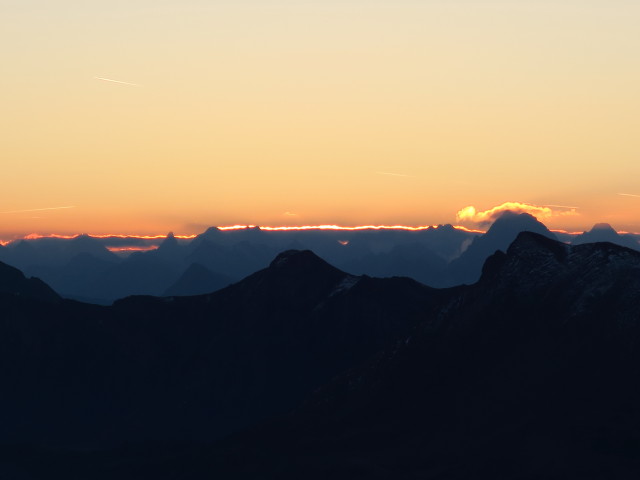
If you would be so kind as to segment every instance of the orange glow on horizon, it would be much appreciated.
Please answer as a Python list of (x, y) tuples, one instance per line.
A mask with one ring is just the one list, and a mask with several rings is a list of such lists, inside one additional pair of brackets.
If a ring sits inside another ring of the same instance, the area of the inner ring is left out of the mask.
[[(253, 228), (257, 228), (263, 231), (297, 231), (320, 230), (349, 231), (376, 230), (394, 230), (417, 231), (421, 231), (439, 227), (438, 225), (418, 226), (390, 225), (373, 225), (353, 226), (328, 225), (290, 226), (266, 226), (244, 225), (235, 225), (231, 226), (217, 227), (220, 231), (240, 230)], [(463, 226), (454, 226), (455, 229), (462, 230), (471, 233), (485, 233), (486, 230), (471, 229)]]
[[(88, 236), (92, 238), (104, 239), (111, 238), (144, 240), (158, 240), (167, 238), (167, 235), (139, 235), (117, 234), (86, 234)], [(21, 239), (30, 240), (34, 240), (47, 238), (66, 239), (72, 239), (80, 237), (84, 234), (67, 235), (53, 234), (37, 234), (33, 233), (25, 236)], [(193, 239), (198, 235), (173, 235), (178, 239)], [(10, 241), (5, 242), (10, 244)]]
[[(440, 227), (436, 225), (418, 226), (394, 225), (376, 225), (344, 226), (329, 224), (323, 225), (277, 226), (235, 225), (215, 227), (220, 231), (225, 232), (256, 228), (262, 231), (271, 232), (284, 232), (307, 231), (342, 231), (353, 232), (370, 230), (377, 231), (383, 230), (422, 231)], [(107, 239), (111, 238), (118, 239), (145, 240), (165, 240), (168, 235), (143, 235), (121, 234), (79, 234), (73, 235), (51, 234), (37, 234), (33, 233), (17, 239), (7, 240), (0, 240), (0, 245), (5, 246), (20, 240), (34, 240), (50, 238), (68, 240), (77, 238), (83, 235), (98, 239)], [(117, 252), (154, 250), (157, 246), (133, 246), (129, 247), (107, 247), (110, 251)], [(462, 231), (475, 234), (484, 234), (487, 230), (469, 228), (461, 225), (454, 225), (453, 228)], [(584, 231), (572, 231), (560, 229), (550, 229), (551, 232), (570, 235), (581, 235)], [(174, 235), (176, 239), (185, 240), (191, 240), (197, 237), (197, 233), (189, 235)], [(616, 232), (622, 235), (640, 235), (640, 233), (623, 230)]]
[[(549, 229), (552, 233), (556, 233), (572, 235), (579, 235), (585, 232), (580, 231), (570, 231), (559, 229)], [(621, 233), (623, 232), (619, 232), (617, 233)]]
[(43, 238), (69, 239), (74, 239), (81, 235), (63, 235), (57, 234), (43, 235), (32, 233), (22, 238), (25, 240), (35, 240)]
[(144, 252), (156, 250), (160, 247), (156, 245), (152, 245), (150, 246), (139, 246), (117, 247), (107, 247), (107, 251), (108, 250), (113, 253), (134, 252)]

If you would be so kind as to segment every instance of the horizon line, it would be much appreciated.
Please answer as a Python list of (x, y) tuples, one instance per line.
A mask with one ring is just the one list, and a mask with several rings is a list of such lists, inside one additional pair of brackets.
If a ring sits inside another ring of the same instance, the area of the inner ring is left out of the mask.
[[(208, 227), (224, 232), (231, 231), (253, 229), (257, 228), (262, 231), (272, 232), (289, 231), (308, 231), (312, 230), (333, 231), (393, 230), (412, 231), (421, 231), (442, 226), (449, 225), (456, 229), (472, 233), (484, 234), (487, 230), (473, 229), (459, 225), (445, 224), (418, 226), (394, 225), (378, 225), (344, 226), (332, 224), (293, 226), (263, 226), (248, 224), (235, 224), (237, 225), (217, 226)], [(51, 233), (47, 234), (33, 233), (7, 240), (0, 238), (0, 245), (6, 245), (10, 243), (22, 240), (34, 240), (51, 238), (58, 239), (73, 239), (85, 235), (93, 238), (104, 239), (112, 238), (123, 239), (148, 240), (157, 240), (164, 239), (173, 232), (166, 234), (143, 235), (133, 234), (94, 234), (86, 233), (68, 234), (61, 234)], [(206, 230), (198, 234), (178, 235), (174, 235), (175, 238), (183, 240), (191, 240), (206, 232)]]
[[(417, 226), (397, 225), (373, 225), (345, 226), (333, 224), (290, 226), (267, 226), (236, 224), (238, 225), (216, 226), (211, 227), (222, 232), (253, 229), (258, 229), (265, 232), (308, 231), (341, 231), (350, 232), (372, 230), (376, 231), (385, 230), (414, 231), (421, 231), (438, 228), (447, 225), (451, 225), (454, 229), (477, 234), (485, 234), (488, 230), (474, 229), (459, 225), (445, 224)], [(93, 238), (102, 239), (112, 238), (117, 239), (148, 240), (159, 240), (167, 238), (168, 234), (143, 235), (133, 234), (93, 234), (87, 233), (71, 234), (45, 234), (33, 233), (11, 239), (0, 239), (0, 245), (5, 245), (22, 240), (34, 240), (50, 238), (59, 239), (73, 239), (85, 235)], [(551, 232), (572, 235), (578, 235), (585, 232), (579, 231), (571, 231), (560, 229), (550, 229)], [(186, 240), (191, 240), (202, 234), (174, 235), (175, 239)], [(615, 231), (620, 234), (640, 235), (640, 232), (632, 232), (624, 230)]]

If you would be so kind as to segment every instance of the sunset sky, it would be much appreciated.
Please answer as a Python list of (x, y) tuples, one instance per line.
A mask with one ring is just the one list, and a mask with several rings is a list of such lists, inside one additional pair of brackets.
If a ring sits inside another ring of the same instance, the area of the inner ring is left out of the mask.
[(620, 230), (640, 232), (640, 3), (636, 0), (284, 0), (3, 0), (0, 9), (0, 54), (2, 61), (0, 240), (33, 233), (199, 233), (210, 225), (429, 224), (452, 223), (472, 227), (491, 217), (491, 209), (510, 201), (527, 205), (548, 227), (582, 231), (597, 222), (608, 222)]

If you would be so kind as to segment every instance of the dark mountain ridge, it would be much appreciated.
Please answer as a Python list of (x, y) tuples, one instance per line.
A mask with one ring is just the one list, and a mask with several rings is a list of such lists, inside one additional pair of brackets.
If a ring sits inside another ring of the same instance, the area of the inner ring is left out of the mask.
[(530, 214), (522, 213), (504, 212), (490, 227), (486, 234), (476, 237), (465, 251), (449, 264), (447, 286), (475, 283), (480, 277), (485, 260), (497, 250), (505, 250), (516, 238), (520, 232), (531, 231), (550, 238), (556, 240), (555, 236), (549, 229)]
[[(538, 234), (524, 231), (505, 251), (497, 251), (486, 260), (478, 283), (438, 291), (404, 278), (379, 279), (342, 273), (309, 251), (285, 251), (266, 268), (215, 293), (193, 297), (128, 297), (107, 308), (67, 301), (46, 304), (11, 294), (2, 297), (0, 332), (1, 378), (7, 388), (0, 407), (5, 412), (3, 442), (65, 447), (66, 454), (25, 448), (15, 462), (34, 478), (216, 478), (309, 479), (393, 478), (456, 479), (479, 478), (637, 478), (640, 466), (640, 252), (608, 243), (570, 246)], [(171, 452), (153, 445), (151, 441), (209, 441), (249, 427), (216, 445)], [(146, 445), (144, 452), (105, 449), (121, 444), (123, 438)], [(94, 453), (75, 452), (71, 447), (102, 447)]]
[(572, 247), (526, 231), (505, 252), (497, 252), (487, 261), (479, 283), (459, 288), (401, 342), (382, 352), (371, 361), (344, 374), (317, 392), (294, 414), (227, 441), (214, 450), (190, 458), (186, 478), (197, 478), (199, 473), (235, 478), (287, 479), (292, 478), (421, 478), (425, 479), (510, 478), (526, 479), (549, 478), (636, 478), (640, 470), (640, 309), (640, 253), (607, 242)]
[[(460, 255), (463, 245), (476, 235), (445, 224), (419, 231), (391, 230), (353, 231), (265, 231), (257, 227), (237, 230), (224, 230), (213, 227), (192, 240), (178, 239), (170, 232), (155, 250), (132, 253), (125, 257), (110, 252), (105, 246), (149, 248), (151, 239), (99, 238), (82, 235), (70, 239), (56, 238), (39, 238), (13, 242), (0, 250), (0, 260), (22, 270), (27, 274), (40, 277), (66, 298), (92, 298), (99, 303), (108, 305), (118, 298), (135, 294), (162, 295), (180, 280), (180, 294), (191, 295), (203, 293), (211, 282), (211, 276), (201, 271), (199, 276), (187, 271), (194, 263), (201, 265), (213, 273), (236, 281), (266, 266), (279, 252), (291, 248), (312, 250), (343, 270), (374, 276), (408, 276), (433, 286), (442, 286), (447, 262)], [(197, 278), (202, 278), (203, 284), (196, 283)], [(180, 279), (186, 275), (188, 281)]]
[(351, 276), (327, 264), (309, 251), (286, 251), (275, 258), (269, 267), (212, 294), (190, 297), (128, 297), (109, 307), (99, 307), (66, 300), (51, 304), (31, 302), (15, 294), (3, 299), (0, 321), (0, 363), (11, 368), (0, 370), (0, 380), (8, 389), (0, 401), (0, 410), (13, 413), (4, 420), (0, 443), (29, 443), (38, 445), (97, 447), (155, 440), (180, 441), (202, 441), (214, 439), (295, 407), (303, 397), (347, 367), (363, 361), (414, 326), (423, 313), (434, 304), (438, 293), (410, 279), (375, 279)]
[(0, 294), (6, 294), (18, 296), (25, 299), (43, 300), (50, 302), (56, 302), (61, 299), (51, 288), (39, 279), (34, 277), (28, 278), (19, 270), (15, 268), (0, 262)]

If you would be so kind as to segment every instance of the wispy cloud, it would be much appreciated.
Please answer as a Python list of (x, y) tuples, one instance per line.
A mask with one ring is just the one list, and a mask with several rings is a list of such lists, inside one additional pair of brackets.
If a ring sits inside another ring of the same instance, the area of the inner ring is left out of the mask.
[(640, 198), (640, 195), (634, 194), (622, 193), (618, 193), (618, 195), (622, 196), (635, 197)]
[(76, 208), (76, 206), (61, 206), (59, 207), (51, 207), (32, 209), (17, 210), (0, 212), (2, 214), (20, 213), (33, 212), (43, 211), (56, 210), (60, 210)]
[(139, 84), (122, 81), (107, 78), (101, 77), (94, 77), (94, 79), (100, 80), (102, 81), (120, 84), (132, 86), (140, 86)]
[(284, 212), (284, 216), (290, 216), (295, 217), (299, 216), (298, 214), (287, 211), (288, 212)]
[(404, 174), (398, 173), (384, 172), (380, 171), (376, 171), (375, 174), (382, 175), (392, 176), (401, 177), (411, 177), (411, 175)]
[[(527, 213), (539, 219), (544, 219), (559, 216), (579, 215), (575, 210), (579, 207), (552, 205), (535, 205), (518, 202), (507, 202), (500, 205), (484, 211), (477, 211), (474, 206), (468, 206), (460, 210), (456, 216), (458, 222), (466, 222), (481, 225), (485, 225), (493, 222), (505, 212), (523, 213)], [(563, 211), (554, 210), (554, 208), (562, 208)]]
[(573, 206), (561, 205), (549, 204), (545, 204), (544, 207), (558, 208), (569, 209), (578, 209), (581, 207)]

